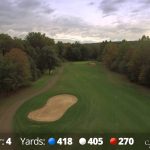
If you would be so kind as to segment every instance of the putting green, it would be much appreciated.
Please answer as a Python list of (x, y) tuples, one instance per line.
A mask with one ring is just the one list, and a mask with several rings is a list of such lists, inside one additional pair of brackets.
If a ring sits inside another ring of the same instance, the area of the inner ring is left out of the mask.
[[(48, 133), (52, 131), (53, 133), (57, 132), (58, 133), (111, 133), (150, 133), (150, 95), (150, 91), (144, 88), (128, 82), (123, 76), (111, 72), (107, 70), (98, 62), (95, 67), (88, 65), (87, 66), (87, 62), (77, 62), (75, 63), (69, 63), (65, 66), (63, 74), (57, 83), (50, 90), (35, 97), (24, 103), (19, 109), (16, 114), (14, 118), (13, 126), (15, 132), (20, 133)], [(68, 93), (77, 96), (79, 102), (74, 105), (67, 111), (63, 117), (56, 121), (51, 123), (38, 123), (34, 121), (29, 120), (27, 116), (29, 112), (41, 108), (46, 102), (48, 98), (54, 96), (58, 94), (63, 94)]]

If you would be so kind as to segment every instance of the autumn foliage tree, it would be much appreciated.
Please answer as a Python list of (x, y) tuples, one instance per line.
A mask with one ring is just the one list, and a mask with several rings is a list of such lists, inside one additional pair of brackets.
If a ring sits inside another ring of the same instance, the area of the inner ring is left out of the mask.
[(4, 81), (1, 88), (7, 88), (7, 90), (14, 90), (22, 86), (25, 86), (29, 84), (29, 80), (31, 76), (30, 71), (30, 66), (28, 58), (25, 52), (24, 52), (20, 49), (13, 49), (8, 52), (3, 59), (3, 65), (1, 67), (1, 74), (3, 74), (3, 81)]
[(103, 59), (103, 63), (109, 68), (114, 71), (120, 72), (125, 74), (131, 81), (141, 84), (145, 85), (150, 86), (150, 38), (147, 36), (143, 36), (139, 41), (135, 41), (129, 42), (125, 41), (119, 42), (110, 42), (105, 46), (103, 55), (101, 56)]
[(103, 60), (104, 64), (110, 68), (110, 69), (115, 70), (115, 69), (117, 66), (116, 67), (116, 62), (119, 51), (118, 45), (114, 43), (112, 43), (110, 42), (107, 46), (106, 44), (104, 55), (103, 53), (104, 57), (103, 55)]

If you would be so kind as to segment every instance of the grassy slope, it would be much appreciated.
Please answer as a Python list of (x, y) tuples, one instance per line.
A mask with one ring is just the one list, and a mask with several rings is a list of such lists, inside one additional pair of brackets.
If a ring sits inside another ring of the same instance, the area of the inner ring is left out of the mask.
[(45, 73), (45, 74), (35, 82), (33, 82), (32, 87), (33, 88), (38, 89), (43, 87), (46, 86), (46, 85), (49, 80), (51, 76), (50, 76), (48, 71), (46, 72)]
[[(66, 66), (63, 74), (60, 81), (49, 91), (39, 95), (33, 98), (22, 106), (20, 108), (17, 112), (14, 119), (14, 128), (15, 132), (36, 133), (48, 133), (52, 132), (69, 133), (100, 133), (105, 132), (118, 133), (125, 132), (127, 133), (136, 132), (140, 133), (145, 132), (145, 133), (150, 132), (150, 112), (149, 108), (150, 102), (150, 97), (149, 90), (142, 90), (137, 86), (123, 80), (121, 76), (115, 74), (108, 71), (99, 64), (96, 66), (90, 66), (85, 62), (79, 62), (77, 63), (71, 63)], [(78, 103), (68, 110), (66, 114), (59, 120), (55, 122), (51, 123), (38, 123), (31, 121), (27, 119), (27, 115), (30, 111), (40, 107), (46, 102), (49, 97), (60, 93), (70, 93), (76, 95), (78, 98)]]

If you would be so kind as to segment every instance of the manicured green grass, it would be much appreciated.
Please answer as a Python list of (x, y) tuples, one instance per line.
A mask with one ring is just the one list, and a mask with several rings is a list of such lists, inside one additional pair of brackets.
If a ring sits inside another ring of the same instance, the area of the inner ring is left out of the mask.
[(40, 78), (35, 82), (33, 82), (32, 87), (33, 88), (38, 89), (45, 86), (50, 78), (51, 77), (48, 72), (47, 70), (41, 78)]
[[(33, 98), (20, 107), (15, 116), (14, 121), (14, 131), (18, 133), (82, 133), (146, 133), (150, 133), (150, 90), (147, 90), (131, 83), (130, 83), (120, 75), (111, 72), (106, 69), (99, 63), (95, 66), (91, 66), (86, 63), (88, 62), (77, 62), (75, 63), (70, 63), (65, 66), (63, 74), (59, 81), (52, 89), (47, 92), (37, 96)], [(38, 108), (44, 105), (49, 97), (62, 93), (67, 93), (72, 94), (78, 97), (78, 102), (66, 112), (64, 116), (59, 120), (55, 122), (49, 123), (41, 123), (30, 121), (27, 117), (28, 113), (33, 110)]]
[[(55, 85), (53, 89), (47, 92), (33, 98), (27, 102), (20, 108), (16, 114), (15, 119), (15, 131), (36, 132), (46, 132), (50, 131), (63, 132), (84, 133), (103, 132), (128, 132), (126, 133), (135, 132), (150, 132), (150, 111), (149, 107), (150, 101), (150, 94), (144, 92), (137, 89), (136, 86), (119, 79), (116, 75), (106, 70), (99, 64), (96, 66), (90, 66), (83, 62), (73, 63), (66, 66), (64, 73), (60, 81)], [(46, 102), (48, 98), (54, 95), (60, 94), (62, 93), (68, 93), (76, 95), (78, 98), (78, 103), (74, 106), (59, 120), (55, 122), (51, 123), (39, 123), (33, 122), (27, 119), (27, 114), (31, 111), (37, 108), (42, 106)], [(108, 73), (112, 76), (108, 75)]]

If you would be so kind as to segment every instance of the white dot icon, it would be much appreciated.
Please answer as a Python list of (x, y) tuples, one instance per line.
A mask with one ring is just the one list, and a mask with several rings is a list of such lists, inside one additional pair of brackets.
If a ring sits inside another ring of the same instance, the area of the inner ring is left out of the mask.
[(86, 143), (86, 139), (84, 138), (80, 138), (79, 141), (80, 145), (85, 145)]

